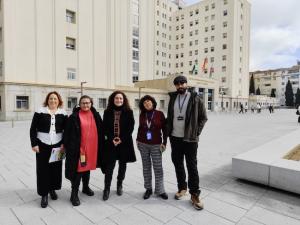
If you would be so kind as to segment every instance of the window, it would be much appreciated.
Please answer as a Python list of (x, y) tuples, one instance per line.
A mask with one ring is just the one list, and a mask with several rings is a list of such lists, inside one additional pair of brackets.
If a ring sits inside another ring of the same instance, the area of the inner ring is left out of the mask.
[(165, 100), (160, 100), (160, 109), (164, 109), (165, 107)]
[(223, 2), (225, 6), (226, 5), (228, 4), (228, 0), (224, 0)]
[(76, 80), (76, 69), (72, 68), (67, 68), (67, 79), (70, 80)]
[(190, 16), (193, 16), (193, 11), (190, 11)]
[(193, 44), (193, 42), (191, 40), (189, 43), (189, 46), (192, 46)]
[(215, 7), (215, 3), (212, 3), (211, 8), (214, 9)]
[(66, 37), (66, 48), (68, 49), (75, 50), (76, 48), (76, 39), (68, 37)]
[(29, 96), (16, 96), (16, 107), (17, 109), (21, 109), (21, 110), (23, 109), (28, 110), (29, 108)]
[(211, 47), (211, 52), (214, 52), (214, 47)]
[(135, 50), (133, 50), (133, 59), (138, 60), (139, 58), (139, 52)]
[(208, 48), (205, 48), (204, 51), (204, 53), (207, 53), (208, 52)]
[(226, 72), (226, 66), (222, 66), (222, 72)]
[(193, 25), (193, 21), (190, 22), (190, 27), (194, 26)]
[(98, 101), (98, 108), (102, 109), (106, 109), (107, 105), (107, 99), (105, 98), (99, 98)]
[(223, 61), (226, 61), (227, 58), (226, 55), (223, 55), (222, 58)]
[(137, 48), (138, 50), (139, 46), (139, 40), (137, 39), (133, 39), (133, 48)]
[(198, 50), (195, 50), (195, 55), (198, 55)]
[(223, 33), (223, 37), (224, 39), (227, 38), (227, 33)]
[(208, 18), (210, 17), (206, 16), (205, 18), (205, 22), (208, 22)]
[(4, 62), (0, 61), (0, 76), (4, 75), (3, 74), (3, 63)]
[(225, 44), (223, 44), (222, 47), (223, 51), (225, 49), (227, 49), (227, 45)]
[(205, 27), (205, 32), (208, 32), (208, 27)]
[(214, 57), (211, 57), (210, 60), (210, 62), (214, 62)]
[(195, 25), (198, 25), (199, 24), (199, 20), (195, 20)]
[(134, 104), (135, 108), (139, 108), (139, 104), (140, 100), (139, 99), (135, 99), (134, 102)]
[(214, 20), (215, 18), (215, 14), (211, 15), (211, 20)]
[(205, 11), (208, 11), (209, 10), (209, 6), (207, 6), (209, 5), (205, 6)]
[(2, 27), (0, 27), (0, 41), (1, 43), (3, 38), (2, 37)]
[(211, 36), (211, 41), (214, 41), (214, 36)]
[(185, 38), (184, 37), (184, 34), (181, 34), (181, 39)]
[(139, 28), (135, 27), (133, 27), (133, 36), (138, 37), (139, 37)]
[(184, 18), (184, 14), (181, 15), (181, 20), (185, 19)]
[(215, 30), (215, 25), (211, 25), (211, 29), (212, 31)]
[(177, 16), (176, 19), (176, 21), (179, 21), (179, 16)]
[(184, 53), (181, 53), (181, 58), (185, 57), (184, 56)]
[(227, 22), (223, 22), (223, 26), (224, 28), (227, 27)]
[(199, 9), (196, 9), (195, 11), (195, 15), (196, 13), (198, 16), (199, 12)]
[(192, 51), (189, 51), (189, 56), (192, 56)]
[(223, 16), (227, 16), (227, 10), (223, 10)]
[(195, 35), (198, 35), (199, 31), (198, 29), (196, 30), (195, 31)]
[(189, 36), (193, 36), (193, 31), (190, 31)]
[(132, 66), (133, 68), (133, 72), (139, 72), (139, 63), (137, 62), (133, 62)]
[(226, 77), (222, 77), (221, 79), (222, 83), (225, 83), (226, 81)]
[(195, 40), (195, 45), (198, 45), (198, 40)]
[(208, 41), (208, 37), (205, 37), (204, 40), (205, 43), (209, 42)]
[(68, 97), (67, 101), (67, 105), (69, 109), (73, 109), (77, 104), (77, 97)]
[(75, 12), (68, 10), (66, 10), (66, 22), (70, 23), (74, 23), (75, 25), (76, 21), (76, 16)]
[(182, 24), (181, 27), (181, 29), (184, 29), (184, 24)]

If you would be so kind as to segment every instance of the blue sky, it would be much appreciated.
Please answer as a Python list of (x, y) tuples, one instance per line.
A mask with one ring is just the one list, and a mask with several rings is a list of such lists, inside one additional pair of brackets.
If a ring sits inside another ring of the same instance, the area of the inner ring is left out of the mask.
[[(300, 60), (300, 15), (299, 11), (300, 7), (300, 0), (286, 0), (282, 1), (266, 0), (248, 0), (251, 4), (251, 18), (250, 57), (250, 71), (285, 67), (289, 67), (296, 64), (296, 60)], [(184, 0), (188, 5), (196, 3), (202, 0)]]

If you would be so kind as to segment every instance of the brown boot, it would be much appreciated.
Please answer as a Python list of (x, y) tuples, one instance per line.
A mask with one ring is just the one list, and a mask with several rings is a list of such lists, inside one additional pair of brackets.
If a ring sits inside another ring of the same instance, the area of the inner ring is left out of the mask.
[(202, 210), (204, 207), (203, 203), (201, 202), (198, 195), (192, 194), (191, 195), (191, 201), (194, 208), (198, 210)]
[(181, 189), (183, 190), (180, 190), (176, 193), (174, 197), (175, 197), (176, 200), (180, 200), (181, 199), (186, 195), (187, 191), (186, 189)]

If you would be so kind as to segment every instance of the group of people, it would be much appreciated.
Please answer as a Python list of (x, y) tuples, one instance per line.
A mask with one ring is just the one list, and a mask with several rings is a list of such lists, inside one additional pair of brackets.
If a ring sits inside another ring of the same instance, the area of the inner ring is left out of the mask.
[[(37, 193), (41, 196), (41, 207), (46, 208), (48, 204), (48, 194), (53, 201), (59, 199), (56, 191), (62, 188), (62, 160), (49, 162), (53, 149), (57, 149), (66, 154), (65, 169), (65, 177), (71, 181), (71, 195), (70, 200), (73, 206), (80, 206), (80, 200), (78, 196), (79, 188), (82, 179), (82, 193), (93, 197), (94, 191), (89, 187), (90, 171), (99, 168), (105, 174), (104, 181), (103, 201), (109, 200), (113, 172), (117, 161), (119, 165), (117, 179), (117, 195), (121, 196), (123, 192), (123, 183), (126, 173), (127, 163), (136, 161), (132, 135), (135, 122), (133, 113), (126, 95), (120, 91), (113, 92), (109, 97), (107, 108), (104, 112), (103, 119), (93, 106), (93, 99), (86, 95), (82, 96), (79, 101), (79, 106), (75, 107), (69, 117), (63, 108), (63, 101), (58, 92), (55, 91), (48, 93), (41, 109), (34, 113), (30, 131), (32, 149), (36, 154)], [(155, 194), (165, 200), (169, 198), (165, 190), (163, 177), (162, 154), (166, 148), (168, 136), (171, 144), (171, 156), (176, 172), (178, 190), (174, 197), (178, 200), (185, 196), (189, 187), (192, 205), (199, 210), (203, 209), (203, 204), (200, 199), (199, 177), (197, 167), (197, 152), (199, 136), (207, 120), (206, 110), (200, 97), (195, 93), (187, 91), (187, 80), (185, 76), (177, 76), (173, 82), (177, 91), (169, 93), (170, 97), (167, 119), (161, 111), (156, 109), (157, 104), (155, 99), (149, 95), (142, 97), (139, 104), (140, 111), (138, 132), (136, 140), (138, 149), (141, 154), (145, 192), (142, 198), (147, 199), (153, 194), (152, 181), (152, 166), (155, 174)], [(184, 164), (184, 157), (188, 172), (188, 180), (187, 182)]]

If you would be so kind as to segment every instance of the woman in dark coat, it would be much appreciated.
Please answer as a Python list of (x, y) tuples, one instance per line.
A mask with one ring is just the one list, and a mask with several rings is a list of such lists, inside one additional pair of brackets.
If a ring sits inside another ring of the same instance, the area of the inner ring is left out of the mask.
[(115, 91), (110, 95), (107, 108), (104, 112), (103, 120), (105, 137), (105, 146), (104, 150), (101, 155), (100, 158), (105, 169), (105, 186), (103, 194), (103, 200), (107, 200), (109, 198), (111, 182), (112, 180), (113, 172), (117, 160), (119, 161), (119, 165), (117, 181), (117, 194), (120, 196), (123, 192), (123, 188), (122, 184), (125, 177), (127, 162), (135, 162), (136, 158), (134, 150), (132, 135), (134, 128), (134, 119), (133, 112), (130, 108), (127, 97), (123, 92), (119, 91)]
[(62, 152), (64, 151), (63, 139), (63, 135), (67, 118), (66, 112), (62, 109), (63, 103), (61, 97), (57, 92), (53, 91), (46, 96), (43, 107), (36, 112), (34, 114), (30, 130), (30, 136), (32, 149), (36, 154), (36, 163), (37, 185), (37, 191), (40, 196), (42, 196), (41, 201), (41, 207), (46, 208), (48, 204), (48, 192), (52, 200), (56, 200), (58, 197), (55, 191), (61, 189), (62, 179), (62, 160), (49, 163), (51, 153), (54, 148)]
[(81, 179), (83, 184), (82, 192), (89, 196), (93, 196), (94, 192), (89, 188), (90, 170), (94, 170), (98, 167), (100, 167), (100, 158), (99, 149), (103, 148), (104, 144), (103, 125), (102, 120), (100, 115), (93, 106), (93, 100), (88, 96), (85, 95), (80, 98), (79, 103), (80, 107), (74, 108), (73, 112), (67, 122), (67, 126), (65, 132), (64, 140), (66, 151), (65, 176), (71, 181), (72, 189), (70, 200), (74, 206), (80, 205), (80, 201), (78, 197), (78, 192)]

